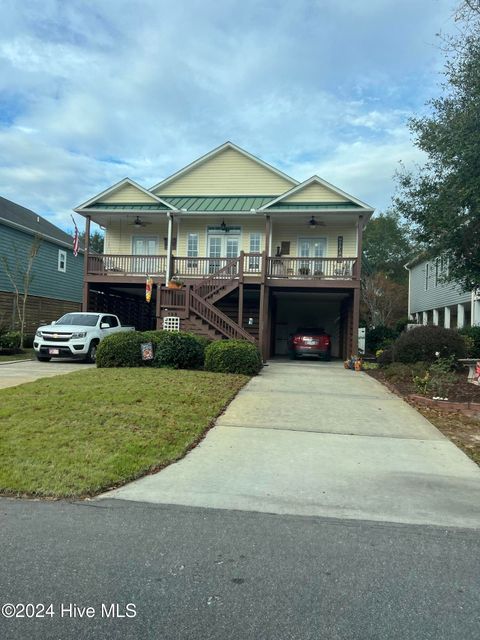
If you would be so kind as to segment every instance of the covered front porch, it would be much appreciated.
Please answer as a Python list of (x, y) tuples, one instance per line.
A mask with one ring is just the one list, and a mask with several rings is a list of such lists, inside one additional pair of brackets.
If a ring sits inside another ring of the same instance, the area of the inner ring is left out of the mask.
[(253, 279), (258, 278), (317, 281), (328, 279), (352, 280), (356, 278), (358, 262), (356, 258), (308, 257), (294, 257), (278, 255), (273, 257), (268, 257), (266, 252), (248, 253), (241, 251), (239, 257), (196, 257), (172, 256), (169, 262), (166, 255), (131, 255), (117, 254), (87, 255), (87, 275), (111, 279), (121, 277), (143, 278), (147, 275), (158, 277), (165, 285), (170, 278), (196, 280), (210, 276), (216, 272), (227, 271), (233, 277), (246, 276)]

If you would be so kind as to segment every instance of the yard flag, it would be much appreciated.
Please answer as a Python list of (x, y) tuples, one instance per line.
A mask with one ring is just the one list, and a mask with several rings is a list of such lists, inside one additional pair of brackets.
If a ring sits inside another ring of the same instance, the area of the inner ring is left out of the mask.
[(75, 230), (74, 234), (73, 245), (73, 255), (76, 257), (78, 255), (79, 243), (79, 232), (75, 220), (72, 214), (72, 222), (73, 220)]
[(146, 301), (149, 303), (151, 301), (153, 282), (153, 278), (147, 275), (146, 282)]

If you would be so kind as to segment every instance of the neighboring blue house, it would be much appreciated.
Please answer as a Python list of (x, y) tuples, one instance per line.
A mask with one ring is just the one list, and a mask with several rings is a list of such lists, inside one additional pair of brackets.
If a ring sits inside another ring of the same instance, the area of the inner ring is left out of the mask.
[(408, 308), (409, 316), (420, 324), (431, 324), (451, 328), (480, 325), (480, 299), (473, 291), (463, 291), (457, 283), (443, 281), (448, 269), (448, 262), (441, 258), (426, 260), (420, 255), (405, 266), (409, 272), (409, 287)]
[(6, 273), (5, 260), (7, 261), (9, 271), (13, 274), (21, 293), (23, 293), (22, 274), (35, 238), (39, 238), (40, 246), (31, 271), (33, 275), (28, 294), (25, 333), (33, 333), (39, 325), (57, 319), (64, 313), (81, 309), (83, 282), (83, 250), (77, 256), (73, 256), (73, 238), (50, 222), (33, 212), (0, 196), (0, 326), (11, 328), (19, 325), (15, 305), (14, 288)]

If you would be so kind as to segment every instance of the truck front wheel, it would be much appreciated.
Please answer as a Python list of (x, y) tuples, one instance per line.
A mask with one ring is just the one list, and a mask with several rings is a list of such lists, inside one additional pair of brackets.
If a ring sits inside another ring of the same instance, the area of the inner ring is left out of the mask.
[(37, 355), (37, 360), (40, 362), (48, 362), (52, 359), (51, 358), (47, 356), (43, 356)]
[(90, 344), (88, 352), (85, 361), (89, 363), (95, 363), (96, 361), (96, 356), (98, 344), (98, 342), (94, 341), (93, 340)]

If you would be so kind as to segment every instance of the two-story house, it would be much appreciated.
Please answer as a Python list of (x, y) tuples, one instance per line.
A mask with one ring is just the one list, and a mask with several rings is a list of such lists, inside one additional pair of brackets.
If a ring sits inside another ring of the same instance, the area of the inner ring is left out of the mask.
[(38, 214), (0, 196), (0, 326), (11, 328), (18, 328), (17, 301), (14, 291), (17, 286), (22, 298), (24, 291), (25, 272), (32, 246), (38, 242), (38, 250), (32, 264), (26, 307), (25, 333), (32, 334), (39, 325), (55, 320), (65, 313), (81, 309), (84, 265), (83, 250), (73, 257), (73, 240), (71, 236)]
[(428, 259), (421, 255), (406, 264), (409, 274), (409, 287), (408, 308), (409, 316), (420, 324), (431, 324), (451, 328), (480, 325), (480, 300), (477, 294), (471, 291), (463, 291), (457, 282), (447, 281), (444, 277), (448, 269), (448, 261), (442, 258)]
[[(287, 337), (299, 327), (323, 327), (332, 337), (334, 356), (346, 357), (357, 350), (360, 286), (360, 260), (363, 228), (373, 212), (372, 208), (316, 176), (301, 183), (228, 141), (147, 190), (128, 178), (101, 192), (74, 210), (86, 218), (87, 238), (91, 220), (105, 228), (105, 256), (91, 256), (87, 250), (83, 305), (85, 310), (111, 311), (139, 329), (164, 327), (165, 323), (215, 338), (243, 338), (258, 342), (264, 357), (287, 354)], [(155, 284), (151, 303), (145, 301), (146, 275), (153, 277)], [(182, 280), (182, 288), (172, 288), (168, 283), (173, 279)]]

